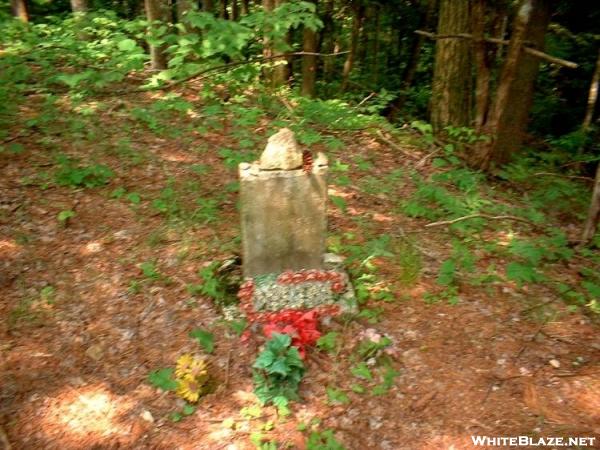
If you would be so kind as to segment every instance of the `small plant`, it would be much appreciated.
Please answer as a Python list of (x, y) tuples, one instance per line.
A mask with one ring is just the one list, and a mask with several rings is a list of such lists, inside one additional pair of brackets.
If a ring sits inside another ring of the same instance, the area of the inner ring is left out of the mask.
[(334, 433), (331, 429), (327, 429), (322, 431), (315, 431), (311, 432), (308, 439), (306, 443), (306, 450), (346, 450), (344, 446), (340, 442), (335, 439)]
[(64, 210), (58, 213), (57, 218), (58, 220), (64, 228), (68, 225), (70, 219), (74, 217), (76, 214), (74, 211), (70, 210)]
[(96, 164), (89, 166), (77, 165), (74, 160), (61, 154), (58, 158), (59, 168), (55, 175), (55, 179), (56, 183), (62, 186), (81, 187), (93, 188), (107, 184), (113, 173), (111, 169), (104, 165)]
[(292, 340), (289, 335), (274, 333), (266, 343), (264, 349), (257, 358), (254, 364), (254, 377), (255, 393), (262, 404), (272, 402), (276, 405), (280, 403), (299, 399), (298, 388), (305, 371), (304, 365), (297, 349), (291, 345)]
[(329, 404), (333, 405), (340, 404), (345, 404), (350, 403), (350, 400), (346, 393), (338, 389), (330, 387), (327, 387), (326, 391)]
[(193, 330), (189, 334), (189, 336), (197, 340), (198, 342), (207, 353), (211, 354), (214, 350), (214, 335), (207, 331), (198, 328)]
[(317, 339), (316, 345), (319, 349), (325, 352), (329, 353), (333, 353), (337, 347), (337, 343), (339, 334), (338, 332), (329, 332)]

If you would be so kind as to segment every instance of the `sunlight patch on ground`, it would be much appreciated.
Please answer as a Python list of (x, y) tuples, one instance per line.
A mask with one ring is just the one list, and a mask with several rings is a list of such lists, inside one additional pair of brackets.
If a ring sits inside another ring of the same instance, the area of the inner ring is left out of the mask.
[(43, 419), (42, 429), (50, 436), (61, 435), (61, 440), (70, 438), (77, 439), (83, 436), (91, 438), (98, 438), (117, 435), (126, 435), (130, 433), (131, 426), (125, 423), (125, 416), (134, 406), (132, 401), (113, 394), (101, 385), (76, 389), (69, 387), (62, 391), (57, 397), (52, 400), (49, 410)]
[(92, 241), (82, 246), (80, 253), (83, 255), (89, 255), (101, 252), (103, 250), (103, 246), (101, 242), (96, 241)]
[(21, 246), (15, 242), (11, 240), (0, 240), (0, 257), (5, 258), (13, 257), (17, 255), (21, 250)]

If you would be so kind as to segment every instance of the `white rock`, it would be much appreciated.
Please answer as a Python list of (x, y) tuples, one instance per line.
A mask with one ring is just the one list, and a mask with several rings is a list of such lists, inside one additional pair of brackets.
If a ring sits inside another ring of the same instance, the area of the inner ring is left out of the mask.
[(549, 363), (552, 367), (556, 368), (560, 368), (560, 362), (558, 360), (554, 359), (553, 359), (549, 361)]
[(298, 145), (293, 132), (286, 128), (284, 128), (269, 138), (267, 145), (260, 158), (260, 168), (263, 170), (292, 170), (300, 168), (303, 163), (302, 152)]
[(152, 423), (154, 422), (154, 418), (152, 414), (147, 410), (143, 410), (140, 415), (141, 418), (146, 421), (150, 423)]

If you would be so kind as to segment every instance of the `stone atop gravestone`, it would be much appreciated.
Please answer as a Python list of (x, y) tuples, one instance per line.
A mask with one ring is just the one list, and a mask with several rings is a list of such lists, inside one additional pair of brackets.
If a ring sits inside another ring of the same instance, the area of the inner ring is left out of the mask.
[(303, 164), (302, 152), (297, 143), (293, 132), (286, 128), (284, 128), (269, 138), (267, 145), (260, 158), (260, 168), (263, 170), (291, 170), (300, 168)]
[(326, 179), (328, 167), (324, 155), (318, 157), (320, 164), (313, 164), (309, 171), (302, 170), (302, 152), (298, 146), (292, 131), (283, 129), (270, 138), (259, 163), (243, 163), (239, 165), (243, 259), (243, 272), (246, 277), (280, 273), (287, 270), (318, 269), (323, 268), (323, 255), (325, 251), (327, 185)]

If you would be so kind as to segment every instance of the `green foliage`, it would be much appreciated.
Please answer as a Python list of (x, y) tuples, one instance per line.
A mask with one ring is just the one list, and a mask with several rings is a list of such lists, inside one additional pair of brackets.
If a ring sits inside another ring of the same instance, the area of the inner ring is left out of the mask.
[(93, 188), (107, 184), (110, 178), (114, 175), (111, 169), (104, 165), (100, 164), (96, 164), (89, 166), (81, 165), (77, 165), (74, 160), (63, 155), (58, 157), (58, 163), (59, 167), (55, 174), (55, 179), (56, 183), (62, 186), (79, 187)]
[(366, 364), (365, 362), (361, 362), (356, 366), (352, 368), (351, 369), (351, 373), (355, 376), (359, 378), (362, 378), (370, 381), (373, 380), (373, 376), (370, 370)]
[(221, 264), (218, 260), (199, 270), (198, 274), (202, 279), (202, 283), (198, 284), (191, 284), (187, 287), (189, 292), (193, 295), (201, 295), (209, 297), (219, 305), (224, 306), (232, 304), (237, 301), (236, 297), (237, 287), (236, 280), (230, 278), (225, 274), (219, 273), (219, 268)]
[(345, 450), (345, 447), (339, 442), (335, 438), (334, 432), (329, 429), (321, 431), (315, 431), (311, 432), (306, 443), (306, 450)]
[(189, 336), (197, 340), (206, 353), (213, 354), (215, 344), (214, 343), (214, 334), (208, 331), (198, 328), (196, 328), (189, 333)]
[(58, 213), (57, 217), (58, 221), (64, 226), (66, 226), (70, 219), (74, 217), (75, 217), (76, 213), (72, 210), (64, 210)]
[(253, 366), (254, 370), (254, 391), (262, 404), (272, 402), (277, 405), (282, 403), (282, 398), (286, 400), (299, 400), (298, 388), (305, 371), (304, 365), (296, 348), (291, 345), (291, 337), (287, 335), (274, 333), (271, 338), (265, 344), (264, 350), (259, 354)]
[(337, 347), (339, 334), (338, 332), (332, 332), (327, 333), (323, 335), (317, 340), (316, 345), (320, 350), (325, 352), (330, 353), (334, 352)]
[(148, 382), (154, 386), (165, 391), (173, 391), (177, 389), (178, 385), (173, 376), (174, 374), (174, 368), (162, 368), (164, 369), (159, 369), (152, 372), (148, 375)]
[(338, 389), (331, 387), (326, 387), (326, 391), (328, 399), (328, 403), (332, 405), (346, 404), (350, 403), (350, 400), (346, 393)]

